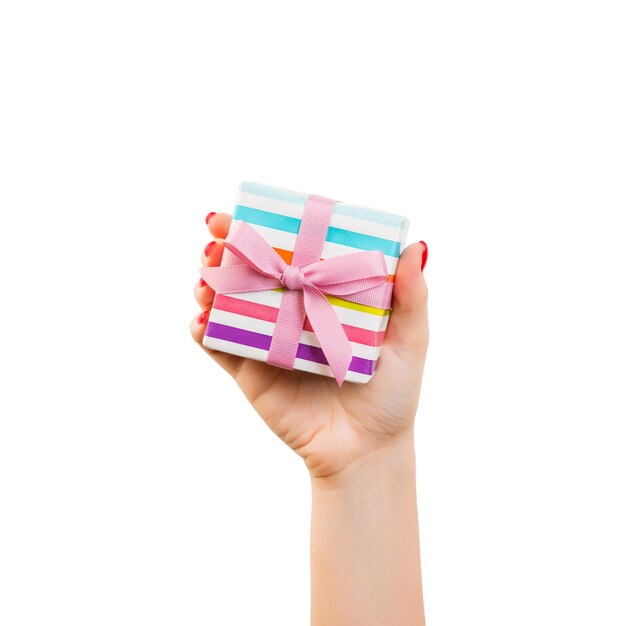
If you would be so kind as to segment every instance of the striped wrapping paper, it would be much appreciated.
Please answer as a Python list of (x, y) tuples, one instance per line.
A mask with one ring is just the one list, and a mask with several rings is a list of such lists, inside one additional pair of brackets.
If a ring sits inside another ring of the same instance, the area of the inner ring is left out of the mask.
[[(216, 294), (203, 342), (206, 347), (262, 361), (266, 360), (282, 296), (282, 289), (232, 294)], [(364, 250), (379, 250), (384, 254), (391, 284), (394, 278), (399, 256), (405, 244), (409, 221), (401, 216), (337, 201), (334, 207), (321, 258), (329, 258)], [(233, 220), (245, 221), (260, 234), (286, 262), (290, 264), (307, 194), (245, 181), (240, 187)], [(353, 357), (345, 380), (364, 384), (373, 376), (389, 318), (390, 308), (379, 309), (327, 296), (352, 345)], [(293, 368), (332, 377), (332, 373), (308, 321), (306, 319)], [(225, 250), (221, 265), (242, 263), (230, 251)]]

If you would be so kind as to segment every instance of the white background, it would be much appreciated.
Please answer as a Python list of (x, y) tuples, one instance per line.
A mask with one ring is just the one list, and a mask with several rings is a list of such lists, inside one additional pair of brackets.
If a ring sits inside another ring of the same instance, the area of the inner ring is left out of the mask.
[(265, 428), (228, 379), (188, 338), (187, 321), (198, 311), (192, 295), (201, 250), (208, 240), (203, 218), (209, 210), (231, 210), (238, 183), (247, 178), (410, 215), (411, 239), (428, 241), (432, 339), (417, 426), (418, 480), (427, 620), (431, 626), (626, 625), (625, 297), (626, 25), (620, 1), (332, 2), (8, 2), (0, 10), (0, 262), (2, 267), (0, 437), (0, 621), (1, 625), (295, 625), (308, 623), (309, 483), (302, 462)]

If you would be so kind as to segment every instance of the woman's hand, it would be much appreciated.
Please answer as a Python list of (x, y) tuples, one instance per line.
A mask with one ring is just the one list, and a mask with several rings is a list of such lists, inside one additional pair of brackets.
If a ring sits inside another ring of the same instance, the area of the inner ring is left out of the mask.
[[(203, 312), (191, 322), (191, 335), (219, 364), (231, 374), (269, 427), (304, 459), (312, 477), (311, 557), (311, 626), (380, 626), (424, 625), (415, 479), (413, 428), (428, 341), (427, 291), (422, 272), (428, 250), (421, 242), (405, 248), (397, 268), (393, 308), (375, 376), (365, 385), (346, 383), (339, 389), (334, 379), (303, 372), (280, 369), (263, 363), (207, 349), (201, 343), (215, 293), (200, 279), (194, 292)], [(219, 266), (231, 220), (229, 214), (213, 213), (206, 217), (210, 232), (216, 239), (206, 246), (201, 262), (208, 266)]]
[[(418, 402), (423, 369), (428, 342), (427, 289), (422, 273), (427, 255), (427, 247), (421, 242), (407, 247), (402, 254), (396, 273), (393, 308), (375, 376), (365, 385), (346, 383), (339, 389), (334, 379), (298, 371), (285, 370), (256, 361), (204, 348), (202, 341), (214, 295), (214, 291), (201, 280), (195, 285), (195, 296), (203, 312), (191, 321), (191, 335), (215, 361), (231, 374), (257, 412), (278, 436), (303, 458), (313, 478), (337, 478), (353, 461), (379, 455), (381, 450), (402, 446), (412, 439), (414, 418)], [(231, 217), (224, 213), (210, 213), (206, 220), (213, 239), (202, 252), (202, 263), (206, 266), (219, 266), (224, 248), (223, 239), (230, 229)]]

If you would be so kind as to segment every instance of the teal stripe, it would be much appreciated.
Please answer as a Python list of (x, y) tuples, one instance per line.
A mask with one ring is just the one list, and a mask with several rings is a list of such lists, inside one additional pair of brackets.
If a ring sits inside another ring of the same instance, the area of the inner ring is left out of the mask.
[[(386, 225), (401, 229), (405, 229), (408, 225), (408, 219), (402, 216), (356, 205), (348, 204), (338, 201), (334, 208), (335, 213)], [(252, 182), (242, 182), (240, 186), (241, 191), (258, 195), (273, 199), (294, 203), (304, 206), (307, 198), (307, 194), (261, 184)]]
[(333, 227), (329, 227), (327, 234), (327, 241), (365, 250), (379, 250), (388, 256), (399, 257), (400, 253), (400, 243), (377, 237), (340, 229)]
[(241, 205), (237, 205), (233, 215), (234, 219), (237, 219), (251, 223), (276, 229), (294, 234), (298, 233), (301, 221), (300, 219), (269, 212)]
[[(400, 243), (398, 242), (329, 226), (326, 241), (364, 250), (379, 250), (388, 256), (399, 257), (400, 251)], [(291, 233), (297, 234), (302, 220), (295, 218), (281, 215), (237, 204), (234, 214), (234, 218), (251, 223)]]

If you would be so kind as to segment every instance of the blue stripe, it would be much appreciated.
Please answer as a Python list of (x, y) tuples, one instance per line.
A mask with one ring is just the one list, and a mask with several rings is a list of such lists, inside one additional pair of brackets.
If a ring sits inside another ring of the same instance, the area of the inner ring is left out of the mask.
[[(329, 226), (326, 241), (364, 250), (378, 250), (391, 257), (399, 257), (400, 251), (400, 243), (398, 242)], [(233, 217), (246, 222), (295, 234), (299, 231), (301, 220), (296, 218), (281, 215), (237, 204)]]
[[(401, 229), (405, 229), (408, 225), (408, 221), (405, 217), (398, 215), (377, 210), (341, 202), (337, 202), (334, 209), (335, 213), (386, 225)], [(247, 181), (241, 183), (240, 188), (241, 191), (258, 195), (273, 199), (294, 203), (304, 206), (307, 198), (307, 194)]]
[(241, 205), (237, 205), (232, 218), (255, 224), (272, 228), (290, 233), (297, 234), (299, 230), (301, 221), (300, 219), (269, 212)]
[(364, 250), (378, 250), (391, 257), (399, 257), (400, 253), (400, 243), (377, 237), (353, 232), (329, 226), (326, 239), (330, 242), (357, 248)]

